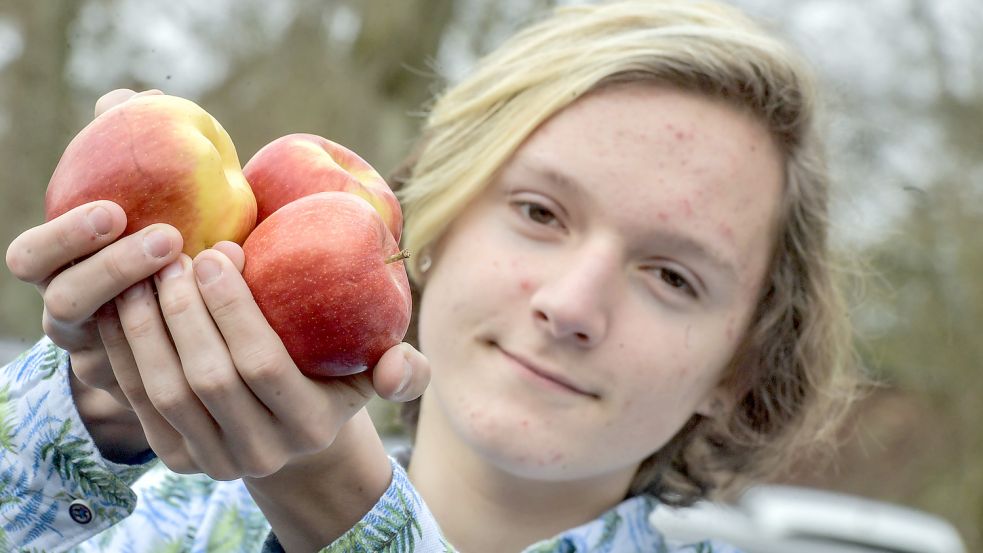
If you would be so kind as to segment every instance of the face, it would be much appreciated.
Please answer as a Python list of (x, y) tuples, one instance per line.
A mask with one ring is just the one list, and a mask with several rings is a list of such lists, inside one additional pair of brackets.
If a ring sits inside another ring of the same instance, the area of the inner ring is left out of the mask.
[(749, 320), (770, 256), (782, 183), (781, 158), (766, 130), (750, 117), (717, 100), (651, 85), (627, 85), (591, 93), (549, 120), (532, 135), (435, 245), (420, 307), (420, 347), (432, 363), (432, 383), (424, 399), (420, 424), (444, 428), (444, 437), (510, 474), (546, 480), (566, 480), (633, 473), (639, 462), (663, 446), (695, 412), (711, 414), (711, 405), (727, 393), (718, 384)]

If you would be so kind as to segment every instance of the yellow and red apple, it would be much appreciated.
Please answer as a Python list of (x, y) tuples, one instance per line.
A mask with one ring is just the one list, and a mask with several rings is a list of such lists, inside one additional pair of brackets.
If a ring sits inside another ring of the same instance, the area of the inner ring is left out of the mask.
[(398, 243), (402, 227), (402, 215), (398, 200), (386, 182), (370, 164), (354, 152), (342, 145), (314, 134), (296, 133), (281, 137), (261, 148), (242, 169), (256, 197), (258, 213), (257, 224), (291, 201), (318, 192), (336, 191), (354, 194), (368, 201), (378, 212)]
[[(281, 339), (292, 359), (303, 373), (313, 377), (329, 377), (353, 374), (375, 366), (385, 351), (401, 342), (408, 328), (411, 312), (411, 294), (401, 253), (392, 233), (374, 207), (360, 196), (342, 192), (323, 192), (306, 196), (288, 203), (259, 223), (244, 243), (245, 263), (243, 276), (264, 316)], [(293, 157), (281, 161), (289, 172)]]
[(126, 235), (155, 223), (168, 223), (178, 228), (184, 239), (184, 252), (192, 256), (222, 240), (242, 243), (255, 225), (256, 215), (255, 199), (242, 171), (233, 142), (218, 121), (194, 102), (174, 96), (152, 95), (134, 98), (109, 109), (91, 122), (67, 146), (49, 182), (45, 199), (46, 220), (50, 220), (81, 204), (100, 199), (112, 200), (123, 208), (127, 216)]

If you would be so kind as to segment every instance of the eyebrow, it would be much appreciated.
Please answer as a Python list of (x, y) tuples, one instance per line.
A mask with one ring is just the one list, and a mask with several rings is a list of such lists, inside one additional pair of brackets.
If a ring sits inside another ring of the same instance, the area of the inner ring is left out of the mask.
[[(671, 250), (686, 250), (692, 253), (734, 281), (739, 281), (737, 265), (717, 250), (691, 236), (671, 230), (663, 229), (658, 232), (661, 242), (668, 245)], [(560, 188), (585, 200), (590, 200), (587, 186), (576, 177), (557, 168), (527, 159), (522, 159), (521, 166)]]

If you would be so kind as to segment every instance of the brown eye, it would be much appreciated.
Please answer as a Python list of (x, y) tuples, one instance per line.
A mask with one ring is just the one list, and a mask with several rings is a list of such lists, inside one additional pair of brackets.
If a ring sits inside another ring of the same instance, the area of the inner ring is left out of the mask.
[(558, 221), (554, 214), (547, 208), (539, 204), (529, 202), (520, 203), (520, 208), (525, 216), (532, 221), (538, 224), (545, 225), (557, 224)]
[(659, 271), (661, 280), (672, 287), (680, 290), (692, 296), (696, 296), (695, 288), (680, 274), (670, 269), (662, 268)]

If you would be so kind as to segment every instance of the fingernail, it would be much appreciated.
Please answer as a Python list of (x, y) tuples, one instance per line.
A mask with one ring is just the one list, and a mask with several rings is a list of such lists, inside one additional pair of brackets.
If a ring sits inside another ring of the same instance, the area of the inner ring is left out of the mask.
[(87, 221), (94, 233), (99, 236), (108, 234), (112, 229), (112, 218), (108, 210), (101, 206), (97, 206), (88, 212), (87, 217)]
[(399, 400), (405, 399), (405, 395), (408, 390), (412, 379), (413, 367), (409, 360), (410, 352), (404, 351), (403, 370), (403, 374), (400, 382), (393, 394), (393, 398)]
[(209, 259), (203, 259), (196, 263), (194, 268), (196, 277), (200, 285), (205, 285), (211, 283), (221, 276), (222, 272), (221, 266), (217, 261)]
[(145, 291), (145, 286), (144, 282), (140, 282), (135, 284), (123, 292), (123, 297), (124, 301), (131, 301), (142, 296)]
[(183, 273), (184, 266), (183, 265), (183, 259), (179, 258), (169, 264), (159, 271), (158, 276), (160, 280), (167, 280), (179, 276)]
[(167, 234), (161, 231), (156, 230), (147, 234), (144, 238), (143, 245), (147, 254), (156, 258), (161, 258), (166, 256), (171, 252), (172, 246), (171, 241)]

